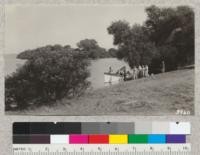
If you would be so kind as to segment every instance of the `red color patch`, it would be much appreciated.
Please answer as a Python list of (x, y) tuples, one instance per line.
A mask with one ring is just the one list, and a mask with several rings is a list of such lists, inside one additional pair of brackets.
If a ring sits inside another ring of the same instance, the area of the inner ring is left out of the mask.
[(89, 144), (108, 144), (109, 142), (109, 135), (89, 135)]

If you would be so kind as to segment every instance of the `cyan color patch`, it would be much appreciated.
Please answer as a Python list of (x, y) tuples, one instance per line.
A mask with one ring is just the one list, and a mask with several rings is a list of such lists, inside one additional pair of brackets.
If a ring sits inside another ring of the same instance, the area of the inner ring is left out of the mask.
[(148, 143), (160, 144), (161, 142), (161, 144), (166, 143), (166, 135), (160, 134), (151, 134), (149, 135), (148, 136)]

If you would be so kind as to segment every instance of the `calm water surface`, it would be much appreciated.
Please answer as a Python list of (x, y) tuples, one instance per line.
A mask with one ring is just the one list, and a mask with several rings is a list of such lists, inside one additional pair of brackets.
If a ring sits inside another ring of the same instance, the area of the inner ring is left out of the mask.
[[(90, 71), (91, 75), (88, 79), (91, 83), (91, 87), (94, 89), (101, 88), (105, 86), (104, 81), (104, 72), (107, 72), (110, 66), (111, 66), (115, 73), (118, 69), (124, 66), (126, 66), (128, 70), (130, 70), (129, 66), (125, 62), (118, 60), (115, 58), (103, 58), (105, 59), (92, 60), (91, 65), (92, 66), (89, 66)], [(5, 75), (9, 75), (16, 71), (16, 69), (23, 65), (25, 61), (26, 60), (23, 60), (17, 59), (15, 54), (11, 54), (9, 55), (5, 55), (4, 58), (5, 66), (4, 64), (5, 71)]]

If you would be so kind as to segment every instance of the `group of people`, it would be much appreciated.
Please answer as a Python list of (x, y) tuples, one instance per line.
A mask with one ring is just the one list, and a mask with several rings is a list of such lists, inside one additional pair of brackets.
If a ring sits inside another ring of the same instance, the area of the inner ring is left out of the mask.
[[(134, 66), (132, 70), (133, 70), (133, 73), (130, 72), (132, 71), (127, 71), (126, 68), (126, 66), (124, 66), (121, 68), (115, 73), (114, 74), (122, 76), (125, 81), (128, 80), (133, 80), (145, 77), (149, 77), (149, 69), (148, 65), (141, 65), (137, 66)], [(165, 63), (166, 62), (162, 61), (161, 68), (161, 73), (164, 73), (166, 71), (165, 68)], [(111, 67), (109, 67), (109, 73), (113, 73), (113, 71)], [(151, 76), (153, 75), (152, 73)]]
[(134, 66), (133, 69), (133, 78), (134, 80), (140, 78), (144, 77), (148, 77), (149, 75), (149, 69), (148, 65), (139, 65), (138, 67)]
[[(134, 80), (139, 78), (148, 77), (149, 75), (149, 70), (148, 65), (140, 65), (137, 67), (135, 66), (133, 67), (133, 71), (132, 75), (130, 71), (126, 71), (126, 67), (125, 66), (119, 69), (116, 73), (116, 74), (124, 77), (124, 80), (129, 80), (133, 79)], [(109, 73), (113, 73), (113, 71), (111, 67), (109, 67)]]

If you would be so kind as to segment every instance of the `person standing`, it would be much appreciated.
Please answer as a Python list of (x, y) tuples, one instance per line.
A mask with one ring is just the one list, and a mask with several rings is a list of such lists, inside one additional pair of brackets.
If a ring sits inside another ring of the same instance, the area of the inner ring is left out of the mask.
[(124, 81), (125, 81), (127, 77), (126, 66), (123, 67), (124, 73)]
[(142, 68), (139, 64), (138, 69), (138, 78), (141, 78), (142, 76)]
[(109, 68), (109, 73), (112, 73), (113, 71), (111, 65)]
[(162, 67), (161, 72), (164, 73), (165, 71), (165, 63), (166, 62), (162, 61)]
[(145, 77), (149, 77), (149, 70), (148, 65), (145, 65)]
[(142, 77), (145, 77), (145, 67), (146, 66), (142, 65)]
[(140, 78), (139, 77), (139, 70), (137, 66), (136, 67), (136, 79)]
[(135, 65), (133, 68), (133, 80), (137, 79), (137, 73), (138, 75), (137, 70), (136, 66)]

